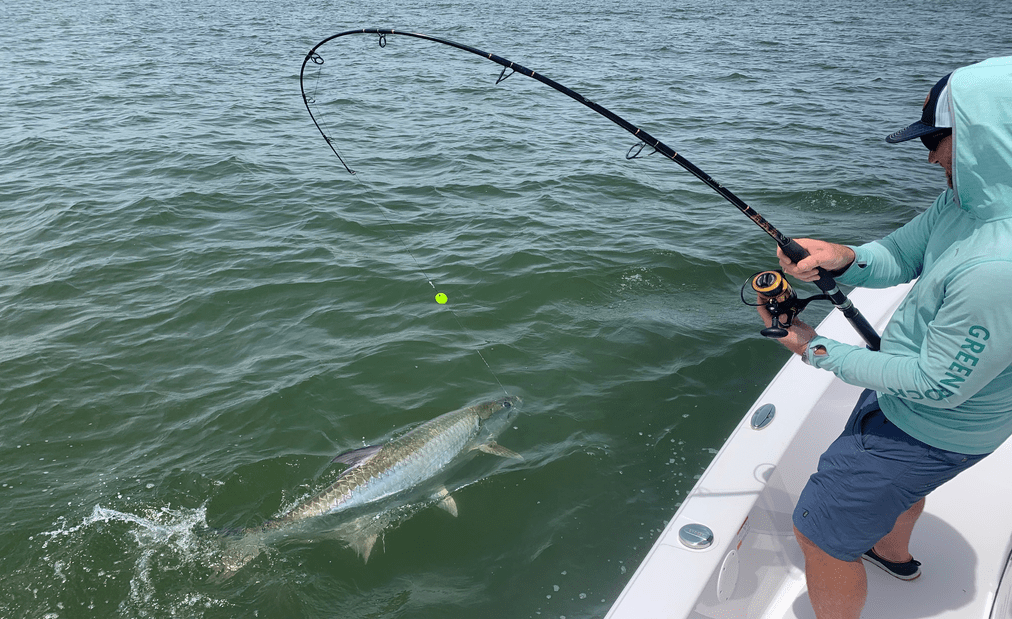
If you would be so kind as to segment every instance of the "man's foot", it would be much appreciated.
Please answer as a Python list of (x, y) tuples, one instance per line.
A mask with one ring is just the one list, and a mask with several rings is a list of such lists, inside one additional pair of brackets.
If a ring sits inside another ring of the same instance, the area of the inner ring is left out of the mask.
[(862, 558), (867, 561), (879, 567), (898, 579), (910, 581), (919, 577), (921, 573), (919, 567), (921, 563), (913, 559), (906, 562), (899, 563), (887, 561), (874, 552), (874, 547), (865, 552)]

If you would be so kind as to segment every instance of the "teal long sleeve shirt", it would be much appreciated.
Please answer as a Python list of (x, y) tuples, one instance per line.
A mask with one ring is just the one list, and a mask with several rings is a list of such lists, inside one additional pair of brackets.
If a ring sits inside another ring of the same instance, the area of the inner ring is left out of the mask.
[(837, 280), (844, 284), (880, 288), (918, 279), (884, 330), (880, 352), (817, 336), (809, 346), (825, 346), (827, 355), (811, 357), (814, 366), (835, 372), (845, 382), (877, 390), (884, 415), (909, 435), (938, 448), (969, 454), (990, 453), (1012, 434), (1012, 58), (993, 59), (955, 71), (949, 81), (954, 111), (954, 187), (940, 195), (929, 209), (884, 239), (854, 248), (857, 259)]

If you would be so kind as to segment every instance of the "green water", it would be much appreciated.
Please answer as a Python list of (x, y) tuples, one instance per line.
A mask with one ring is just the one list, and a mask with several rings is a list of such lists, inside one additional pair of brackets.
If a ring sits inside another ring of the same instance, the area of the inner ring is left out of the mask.
[[(945, 184), (919, 144), (887, 145), (882, 137), (916, 118), (925, 92), (949, 69), (1012, 49), (1012, 12), (1004, 2), (841, 2), (829, 7), (790, 0), (723, 2), (401, 2), (312, 3), (232, 1), (135, 3), (5, 1), (0, 13), (0, 416), (0, 560), (2, 617), (601, 617), (738, 419), (787, 357), (785, 351), (758, 336), (756, 315), (737, 300), (746, 276), (774, 264), (772, 243), (758, 228), (690, 175), (658, 156), (628, 162), (623, 155), (636, 141), (613, 124), (520, 74), (496, 86), (497, 65), (448, 48), (405, 38), (346, 37), (324, 47), (306, 77), (326, 129), (357, 175), (347, 174), (309, 119), (299, 92), (299, 70), (307, 51), (324, 37), (356, 27), (388, 27), (422, 32), (486, 49), (543, 73), (640, 125), (737, 193), (787, 234), (856, 243), (886, 234), (925, 207)], [(335, 478), (334, 454), (385, 441), (438, 414), (507, 392), (524, 398), (522, 414), (499, 439), (525, 461), (478, 456), (453, 473), (458, 519), (431, 507), (395, 524), (366, 565), (339, 542), (322, 535), (282, 541), (225, 583), (208, 580), (223, 543), (213, 530), (253, 526), (282, 513)], [(813, 322), (829, 310), (812, 307)]]

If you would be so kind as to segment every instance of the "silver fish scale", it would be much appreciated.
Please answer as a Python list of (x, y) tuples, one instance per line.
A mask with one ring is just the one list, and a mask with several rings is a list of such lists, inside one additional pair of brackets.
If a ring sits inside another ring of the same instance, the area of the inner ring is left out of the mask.
[(365, 463), (349, 471), (312, 499), (272, 523), (271, 528), (299, 520), (364, 504), (407, 489), (434, 475), (448, 464), (472, 443), (478, 434), (480, 417), (472, 407), (441, 415), (385, 445)]

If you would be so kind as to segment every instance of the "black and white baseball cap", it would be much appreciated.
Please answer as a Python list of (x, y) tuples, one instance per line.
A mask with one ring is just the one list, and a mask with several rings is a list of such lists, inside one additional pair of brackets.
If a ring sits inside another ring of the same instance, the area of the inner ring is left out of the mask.
[(953, 116), (951, 107), (949, 83), (950, 73), (937, 82), (931, 90), (924, 103), (921, 119), (905, 128), (886, 137), (886, 141), (890, 143), (897, 143), (949, 130), (953, 127)]

